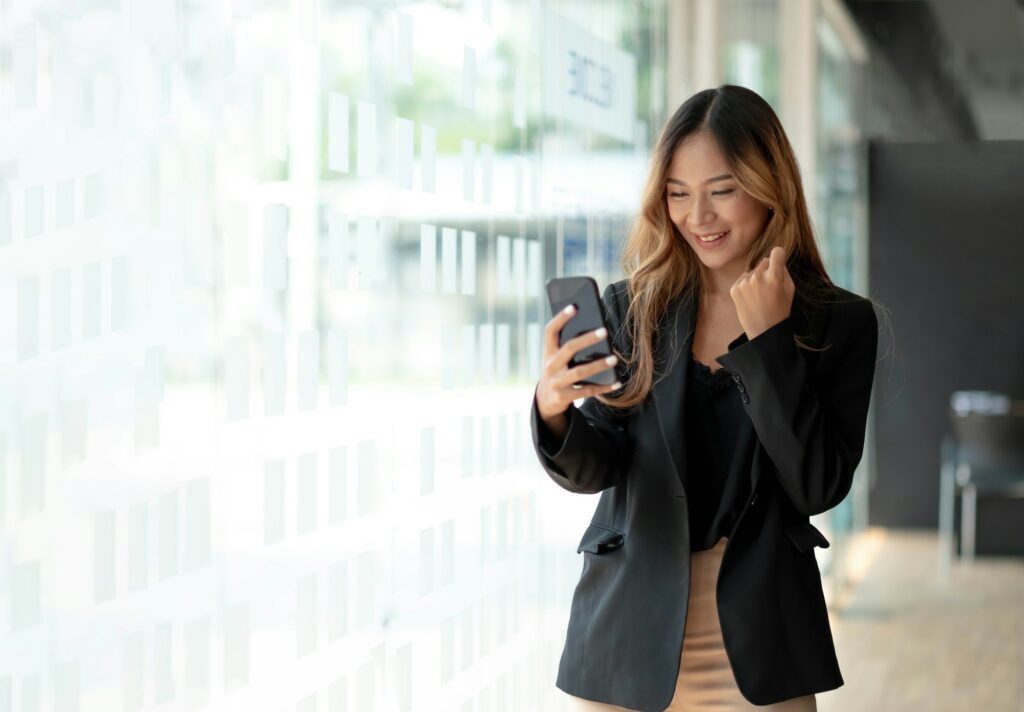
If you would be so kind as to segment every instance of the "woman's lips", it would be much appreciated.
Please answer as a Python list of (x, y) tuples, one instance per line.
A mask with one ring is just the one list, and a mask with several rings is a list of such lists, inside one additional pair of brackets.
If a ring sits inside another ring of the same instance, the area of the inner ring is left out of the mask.
[(712, 249), (716, 248), (726, 241), (732, 231), (726, 231), (719, 237), (712, 241), (706, 241), (695, 235), (695, 240), (700, 247), (707, 249)]

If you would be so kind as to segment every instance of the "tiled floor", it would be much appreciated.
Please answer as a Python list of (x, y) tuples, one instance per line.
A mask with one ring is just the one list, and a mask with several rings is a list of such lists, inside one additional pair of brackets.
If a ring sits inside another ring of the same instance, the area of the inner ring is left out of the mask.
[(872, 529), (853, 544), (851, 551), (863, 551), (863, 578), (845, 595), (838, 596), (832, 615), (832, 627), (845, 686), (817, 695), (819, 712), (962, 712), (1024, 712), (1024, 559), (979, 554), (972, 566), (954, 560), (948, 584), (938, 581), (937, 540), (933, 532)]

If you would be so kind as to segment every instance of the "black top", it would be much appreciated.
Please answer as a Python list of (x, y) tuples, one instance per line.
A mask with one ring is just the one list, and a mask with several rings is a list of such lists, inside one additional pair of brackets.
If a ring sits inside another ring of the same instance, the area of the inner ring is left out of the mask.
[(728, 536), (743, 507), (750, 488), (749, 478), (739, 449), (753, 426), (730, 371), (723, 367), (713, 372), (690, 352), (685, 413), (686, 432), (685, 436), (687, 465), (683, 485), (687, 498), (690, 529), (691, 552), (711, 549), (722, 536)]
[[(679, 473), (687, 496), (691, 552), (713, 548), (721, 536), (729, 536), (750, 492), (750, 472), (753, 444), (756, 440), (751, 419), (745, 409), (731, 372), (723, 366), (714, 371), (696, 359), (691, 350), (688, 367), (685, 412), (686, 471)], [(539, 448), (549, 457), (563, 446), (565, 439), (556, 437), (538, 416)]]

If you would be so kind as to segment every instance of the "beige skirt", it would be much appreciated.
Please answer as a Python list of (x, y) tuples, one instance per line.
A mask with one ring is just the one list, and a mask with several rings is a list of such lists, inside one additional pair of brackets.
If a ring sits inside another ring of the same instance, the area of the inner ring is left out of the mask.
[[(731, 712), (741, 710), (769, 710), (773, 712), (817, 712), (815, 695), (804, 696), (769, 705), (753, 705), (743, 697), (737, 686), (725, 649), (717, 610), (716, 591), (717, 578), (727, 539), (723, 536), (712, 549), (691, 553), (690, 597), (682, 647), (679, 673), (673, 698), (665, 712)], [(569, 712), (633, 712), (628, 708), (567, 696)]]

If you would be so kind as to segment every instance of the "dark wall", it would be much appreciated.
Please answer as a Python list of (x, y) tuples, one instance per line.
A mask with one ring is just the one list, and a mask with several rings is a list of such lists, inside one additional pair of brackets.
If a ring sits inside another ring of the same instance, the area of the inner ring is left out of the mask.
[[(945, 143), (874, 143), (869, 146), (870, 295), (888, 309), (891, 325), (882, 316), (874, 401), (877, 474), (869, 504), (871, 523), (880, 526), (937, 527), (940, 437), (947, 431), (949, 394), (960, 389), (996, 390), (1024, 399), (1024, 142), (998, 141)], [(979, 498), (977, 552), (1024, 552), (1024, 499), (1004, 504)]]

